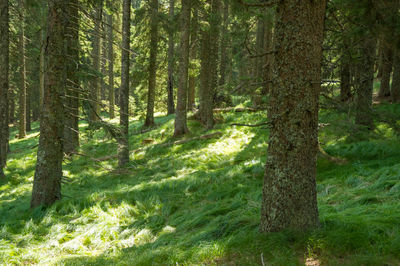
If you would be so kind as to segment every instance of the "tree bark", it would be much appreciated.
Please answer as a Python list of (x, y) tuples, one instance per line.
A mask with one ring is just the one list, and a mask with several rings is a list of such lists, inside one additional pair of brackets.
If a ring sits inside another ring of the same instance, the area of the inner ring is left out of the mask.
[(131, 0), (123, 0), (123, 10), (122, 41), (121, 71), (121, 76), (120, 101), (120, 119), (121, 135), (118, 141), (118, 165), (122, 167), (129, 163), (129, 66), (130, 68), (129, 60), (130, 52), (129, 54), (130, 44), (130, 28), (131, 6)]
[(263, 190), (263, 199), (261, 213), (261, 232), (271, 232), (292, 229), (302, 231), (314, 228), (319, 225), (316, 191), (316, 161), (318, 149), (318, 100), (320, 89), (323, 33), (326, 4), (326, 0), (317, 1), (307, 0), (301, 1), (278, 1), (276, 18), (275, 35), (275, 52), (274, 75), (268, 111), (268, 115), (271, 126)]
[(213, 92), (210, 85), (211, 72), (210, 67), (210, 58), (209, 60), (210, 55), (209, 51), (210, 43), (210, 36), (209, 31), (205, 30), (201, 30), (201, 55), (200, 84), (199, 98), (200, 102), (198, 114), (197, 115), (199, 120), (208, 128), (212, 128), (214, 124), (213, 113)]
[(67, 20), (65, 13), (66, 8), (66, 1), (62, 0), (48, 0), (49, 11), (48, 15), (47, 36), (45, 55), (46, 69), (44, 102), (40, 125), (40, 134), (36, 167), (32, 191), (31, 208), (42, 206), (50, 206), (56, 201), (61, 199), (61, 183), (62, 171), (63, 151), (64, 111), (62, 98), (65, 90), (65, 42), (65, 27)]
[(91, 91), (90, 103), (91, 107), (90, 112), (90, 121), (98, 121), (98, 115), (100, 115), (100, 95), (101, 79), (98, 73), (100, 73), (101, 42), (101, 38), (100, 36), (101, 32), (101, 28), (103, 5), (103, 0), (100, 0), (95, 9), (95, 14), (93, 44), (92, 56), (93, 60), (93, 69), (97, 72), (93, 78), (92, 90)]
[(146, 127), (150, 127), (154, 126), (154, 110), (155, 96), (156, 82), (157, 60), (158, 34), (158, 0), (151, 0), (150, 3), (151, 12), (150, 19), (150, 50), (149, 67), (148, 72), (149, 70), (148, 90), (147, 109), (146, 118), (144, 126)]
[(107, 16), (108, 18), (108, 25), (109, 23), (108, 30), (108, 58), (109, 62), (108, 67), (108, 71), (109, 91), (109, 115), (112, 120), (115, 116), (115, 101), (114, 80), (114, 59), (113, 38), (113, 16), (112, 14)]
[(343, 103), (349, 100), (351, 96), (351, 92), (350, 81), (351, 77), (350, 70), (350, 66), (349, 62), (346, 57), (342, 54), (342, 59), (340, 67), (340, 80), (340, 99)]
[(4, 169), (6, 165), (7, 153), (8, 149), (9, 131), (8, 123), (9, 119), (8, 105), (9, 105), (8, 99), (9, 89), (9, 0), (0, 0), (0, 37), (1, 35), (0, 44), (0, 179), (5, 177), (3, 169)]
[[(210, 27), (210, 59), (210, 79), (211, 77), (210, 83), (211, 89), (213, 96), (213, 101), (212, 106), (218, 97), (216, 97), (219, 92), (218, 89), (218, 76), (219, 70), (218, 72), (219, 60), (219, 44), (220, 34), (221, 12), (221, 0), (211, 0), (211, 4)], [(207, 125), (207, 128), (210, 129), (214, 126), (212, 125)]]
[(356, 109), (355, 118), (355, 124), (367, 127), (369, 129), (373, 129), (374, 127), (372, 115), (372, 100), (373, 92), (374, 70), (374, 66), (376, 54), (376, 48), (377, 40), (370, 34), (375, 24), (376, 14), (376, 7), (374, 1), (367, 1), (365, 11), (362, 15), (361, 21), (365, 21), (364, 32), (359, 41), (358, 53), (360, 58), (356, 67), (355, 74), (355, 92), (356, 96), (355, 105)]
[(392, 49), (388, 43), (387, 42), (386, 38), (384, 38), (382, 57), (382, 75), (379, 93), (379, 97), (385, 97), (390, 96), (390, 81), (393, 64), (393, 56)]
[(220, 42), (221, 59), (220, 60), (220, 70), (219, 87), (221, 87), (225, 85), (226, 81), (226, 75), (228, 60), (228, 52), (229, 34), (228, 30), (229, 14), (229, 2), (226, 0), (221, 2), (223, 2), (223, 11), (222, 28)]
[(19, 4), (20, 21), (19, 44), (20, 61), (19, 64), (20, 77), (19, 100), (19, 133), (18, 137), (21, 139), (26, 137), (26, 120), (27, 110), (26, 105), (27, 101), (26, 88), (26, 75), (25, 52), (25, 36), (24, 32), (25, 22), (25, 13), (24, 0), (19, 0), (18, 4)]
[(179, 78), (177, 100), (177, 107), (175, 121), (175, 128), (174, 135), (175, 137), (183, 135), (189, 132), (187, 125), (187, 112), (188, 78), (189, 54), (190, 28), (191, 8), (190, 0), (182, 0), (181, 25), (180, 55), (179, 64)]
[(45, 70), (44, 66), (45, 46), (45, 37), (46, 33), (45, 32), (44, 26), (43, 24), (40, 34), (40, 41), (41, 45), (39, 63), (39, 101), (40, 111), (42, 110), (44, 97), (44, 86)]
[(174, 99), (173, 92), (173, 83), (174, 61), (174, 22), (173, 24), (174, 18), (174, 10), (175, 0), (169, 0), (169, 22), (168, 43), (168, 78), (167, 91), (168, 95), (167, 102), (167, 114), (169, 115), (175, 113)]
[(399, 103), (400, 101), (400, 51), (397, 49), (396, 49), (394, 54), (393, 69), (393, 74), (391, 91), (392, 101), (395, 103)]
[(65, 153), (70, 154), (76, 151), (79, 146), (79, 128), (78, 124), (79, 110), (79, 80), (78, 76), (79, 60), (79, 11), (78, 13), (79, 5), (79, 0), (70, 0), (65, 11), (68, 18), (68, 23), (66, 26), (66, 43), (67, 41), (66, 50), (66, 56), (67, 60), (66, 69), (66, 76), (67, 82), (65, 104), (65, 118), (64, 141), (64, 149)]
[(193, 17), (191, 20), (191, 26), (190, 49), (190, 60), (189, 66), (190, 70), (189, 72), (188, 91), (188, 100), (187, 109), (192, 111), (195, 107), (196, 87), (196, 81), (195, 64), (194, 60), (196, 60), (199, 45), (198, 44), (198, 10), (194, 8), (193, 13)]

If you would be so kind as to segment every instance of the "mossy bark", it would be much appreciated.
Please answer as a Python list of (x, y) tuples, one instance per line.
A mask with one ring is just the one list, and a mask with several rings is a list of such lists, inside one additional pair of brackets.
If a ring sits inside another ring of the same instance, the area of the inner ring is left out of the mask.
[(65, 25), (67, 24), (66, 9), (66, 1), (62, 0), (48, 0), (49, 9), (47, 29), (47, 37), (45, 55), (45, 62), (47, 71), (45, 78), (45, 89), (43, 110), (41, 114), (39, 146), (38, 147), (36, 168), (35, 172), (32, 192), (31, 207), (45, 206), (49, 206), (61, 198), (61, 183), (62, 171), (63, 149), (64, 116), (63, 99), (66, 81), (65, 78), (66, 74), (65, 57), (65, 45), (66, 41), (65, 30)]
[(129, 71), (130, 63), (129, 65), (130, 35), (130, 27), (131, 5), (131, 0), (123, 0), (123, 14), (122, 37), (122, 44), (121, 69), (121, 77), (120, 102), (120, 119), (121, 135), (118, 139), (118, 165), (121, 167), (126, 165), (129, 161)]
[(190, 28), (191, 9), (191, 5), (190, 0), (182, 0), (181, 25), (180, 55), (179, 62), (179, 78), (177, 98), (177, 105), (175, 121), (175, 125), (174, 136), (178, 136), (183, 135), (189, 132), (187, 125), (187, 106), (188, 84), (188, 77), (189, 55)]
[(276, 17), (275, 38), (275, 49), (274, 75), (271, 89), (268, 116), (271, 126), (263, 190), (263, 199), (261, 211), (261, 223), (260, 232), (271, 232), (292, 229), (302, 231), (315, 228), (319, 223), (316, 193), (316, 161), (318, 149), (318, 98), (320, 90), (323, 32), (326, 1), (314, 1), (310, 0), (298, 1), (278, 1)]
[(3, 170), (6, 165), (7, 152), (8, 148), (9, 130), (8, 126), (9, 118), (8, 106), (9, 106), (8, 100), (9, 82), (9, 0), (0, 0), (0, 34), (1, 38), (0, 43), (0, 179), (4, 177), (4, 172)]

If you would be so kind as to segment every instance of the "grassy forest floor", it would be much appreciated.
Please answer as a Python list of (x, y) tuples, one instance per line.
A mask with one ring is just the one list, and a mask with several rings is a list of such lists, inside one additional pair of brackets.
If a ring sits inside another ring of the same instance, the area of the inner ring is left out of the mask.
[[(158, 127), (148, 133), (132, 135), (140, 130), (142, 123), (134, 120), (130, 125), (130, 140), (131, 150), (141, 149), (131, 154), (131, 164), (125, 169), (117, 171), (116, 158), (100, 161), (92, 159), (116, 154), (117, 146), (114, 140), (108, 138), (103, 130), (88, 132), (86, 123), (81, 124), (81, 153), (88, 156), (75, 155), (72, 161), (66, 158), (64, 170), (63, 199), (47, 210), (29, 208), (38, 141), (38, 123), (25, 140), (14, 139), (17, 133), (14, 128), (11, 134), (11, 151), (7, 171), (8, 179), (0, 182), (0, 264), (36, 264), (95, 265), (113, 264), (132, 265), (261, 265), (263, 261), (267, 265), (302, 265), (305, 261), (333, 265), (400, 265), (400, 145), (399, 132), (400, 105), (381, 104), (375, 108), (377, 127), (372, 133), (355, 127), (346, 113), (321, 109), (319, 122), (330, 124), (320, 130), (320, 141), (324, 150), (333, 156), (344, 158), (349, 162), (341, 166), (323, 157), (319, 157), (317, 183), (321, 227), (314, 232), (302, 234), (289, 232), (262, 235), (258, 232), (262, 185), (267, 147), (268, 129), (230, 126), (231, 123), (255, 124), (266, 121), (266, 112), (244, 113), (231, 112), (218, 114), (219, 122), (213, 131), (207, 132), (195, 121), (188, 121), (192, 137), (219, 131), (223, 134), (220, 138), (193, 141), (175, 145), (158, 145), (172, 140), (174, 116), (156, 118)], [(153, 139), (153, 143), (143, 145), (143, 139)], [(383, 119), (380, 114), (389, 114), (390, 119)]]

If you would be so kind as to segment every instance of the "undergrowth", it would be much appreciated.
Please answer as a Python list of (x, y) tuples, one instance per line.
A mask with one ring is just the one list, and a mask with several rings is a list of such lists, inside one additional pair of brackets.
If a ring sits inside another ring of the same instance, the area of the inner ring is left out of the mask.
[[(116, 143), (101, 130), (90, 132), (84, 122), (80, 124), (82, 135), (80, 153), (87, 155), (67, 158), (64, 167), (65, 183), (62, 188), (63, 199), (50, 208), (30, 210), (29, 206), (37, 149), (38, 124), (34, 124), (34, 131), (24, 140), (15, 139), (16, 132), (12, 130), (11, 151), (6, 172), (8, 178), (0, 183), (0, 264), (125, 265), (226, 265), (260, 265), (263, 260), (266, 265), (301, 265), (309, 258), (331, 265), (399, 265), (400, 258), (400, 142), (395, 131), (389, 123), (376, 121), (377, 126), (373, 133), (360, 130), (355, 135), (351, 119), (345, 114), (321, 109), (320, 122), (329, 124), (320, 131), (320, 141), (324, 149), (331, 155), (344, 158), (349, 162), (344, 165), (338, 165), (324, 158), (319, 158), (317, 182), (319, 210), (321, 227), (313, 232), (303, 233), (289, 232), (262, 234), (258, 232), (262, 186), (266, 156), (268, 129), (229, 126), (233, 123), (257, 123), (266, 121), (266, 113), (224, 113), (218, 118), (220, 122), (212, 132), (221, 131), (223, 136), (215, 139), (191, 141), (181, 145), (157, 145), (173, 141), (173, 116), (156, 118), (157, 128), (139, 135), (142, 124), (138, 121), (131, 121), (130, 128), (132, 135), (130, 139), (131, 161), (128, 167), (117, 170), (117, 161), (113, 157), (101, 162), (92, 159), (117, 154)], [(196, 121), (188, 121), (191, 132), (188, 138), (207, 134)], [(376, 111), (389, 112), (400, 117), (400, 105), (380, 105)], [(153, 139), (153, 144), (143, 145), (143, 139)]]

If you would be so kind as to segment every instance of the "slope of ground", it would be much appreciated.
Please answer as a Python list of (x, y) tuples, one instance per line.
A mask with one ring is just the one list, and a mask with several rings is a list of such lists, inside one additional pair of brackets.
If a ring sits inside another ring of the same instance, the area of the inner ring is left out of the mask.
[[(158, 145), (172, 141), (173, 116), (157, 118), (157, 129), (141, 134), (132, 135), (130, 139), (131, 150), (138, 150), (131, 154), (131, 163), (126, 169), (118, 170), (116, 159), (111, 156), (116, 153), (116, 143), (101, 130), (92, 133), (82, 122), (81, 154), (66, 160), (64, 170), (63, 199), (47, 210), (38, 209), (30, 210), (29, 205), (37, 148), (38, 127), (24, 140), (12, 139), (7, 171), (8, 179), (0, 182), (0, 264), (129, 265), (268, 265), (302, 265), (305, 261), (333, 265), (399, 265), (400, 259), (400, 141), (396, 134), (397, 122), (392, 119), (388, 122), (377, 122), (377, 128), (371, 134), (354, 127), (346, 114), (321, 110), (320, 122), (330, 124), (321, 130), (320, 139), (323, 148), (331, 155), (348, 159), (346, 165), (337, 165), (323, 158), (318, 161), (318, 194), (321, 228), (313, 232), (303, 234), (286, 232), (262, 235), (258, 231), (262, 184), (267, 147), (268, 129), (230, 126), (231, 123), (255, 124), (266, 121), (266, 112), (241, 113), (231, 112), (218, 114), (219, 125), (210, 133), (220, 131), (223, 135), (218, 138), (192, 141), (175, 145)], [(189, 121), (191, 134), (188, 138), (207, 134), (196, 121)], [(382, 105), (376, 110), (400, 116), (400, 105)], [(133, 120), (130, 129), (131, 133), (139, 132), (142, 123)], [(152, 139), (151, 144), (144, 144), (143, 139)], [(109, 160), (92, 159), (110, 156)]]

